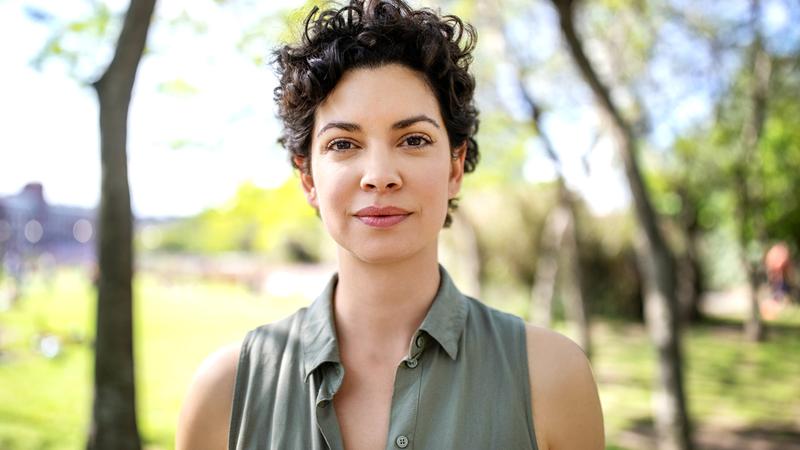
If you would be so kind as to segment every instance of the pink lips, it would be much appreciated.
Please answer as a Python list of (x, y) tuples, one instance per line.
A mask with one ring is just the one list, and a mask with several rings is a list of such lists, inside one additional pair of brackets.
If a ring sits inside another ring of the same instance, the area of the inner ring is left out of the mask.
[(369, 226), (380, 228), (385, 228), (390, 227), (399, 223), (406, 219), (411, 213), (401, 208), (390, 206), (383, 207), (375, 206), (371, 206), (362, 209), (357, 212), (355, 216), (363, 223)]

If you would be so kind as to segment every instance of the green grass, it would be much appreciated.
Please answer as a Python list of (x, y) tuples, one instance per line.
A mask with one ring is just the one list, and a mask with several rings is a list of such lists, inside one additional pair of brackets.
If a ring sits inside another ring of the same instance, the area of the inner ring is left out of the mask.
[[(93, 335), (94, 291), (82, 271), (63, 270), (51, 276), (38, 276), (29, 280), (20, 302), (0, 314), (0, 449), (80, 449), (84, 444), (92, 398), (91, 383), (93, 362), (90, 344)], [(146, 449), (172, 449), (178, 409), (194, 370), (207, 354), (224, 344), (241, 338), (249, 328), (286, 316), (307, 302), (298, 298), (263, 298), (233, 285), (184, 281), (169, 284), (154, 276), (142, 275), (135, 282), (136, 366), (139, 424)], [(769, 341), (758, 345), (744, 341), (739, 323), (719, 321), (691, 328), (684, 339), (686, 384), (690, 410), (698, 424), (727, 428), (782, 427), (800, 431), (800, 312), (794, 310), (773, 330)], [(623, 433), (650, 423), (652, 386), (655, 356), (646, 333), (640, 325), (600, 320), (593, 329), (595, 352), (593, 363), (604, 409), (609, 449), (627, 449)], [(35, 349), (36, 337), (44, 333), (60, 336), (64, 345), (59, 355), (49, 360)]]
[[(767, 429), (790, 430), (794, 433), (800, 432), (800, 357), (800, 321), (795, 310), (771, 327), (769, 341), (761, 343), (748, 342), (744, 337), (741, 323), (729, 320), (713, 320), (693, 327), (685, 332), (683, 341), (685, 385), (689, 411), (696, 428), (725, 429), (735, 433), (739, 430)], [(595, 354), (592, 365), (599, 384), (609, 444), (616, 444), (624, 430), (652, 429), (651, 401), (656, 356), (644, 328), (639, 325), (611, 322), (597, 323), (593, 331)]]
[[(28, 280), (24, 294), (17, 304), (0, 316), (0, 449), (75, 449), (83, 447), (91, 408), (93, 357), (89, 347), (94, 331), (94, 292), (84, 275), (76, 270), (64, 270), (48, 280), (38, 277)], [(306, 302), (301, 298), (268, 299), (254, 295), (243, 288), (217, 283), (178, 282), (170, 285), (147, 275), (137, 278), (135, 285), (135, 341), (138, 420), (145, 448), (154, 449), (173, 449), (174, 430), (181, 401), (194, 371), (205, 356), (222, 345), (242, 338), (246, 330), (288, 315)], [(35, 350), (36, 337), (43, 333), (58, 335), (65, 344), (60, 354), (51, 360)]]

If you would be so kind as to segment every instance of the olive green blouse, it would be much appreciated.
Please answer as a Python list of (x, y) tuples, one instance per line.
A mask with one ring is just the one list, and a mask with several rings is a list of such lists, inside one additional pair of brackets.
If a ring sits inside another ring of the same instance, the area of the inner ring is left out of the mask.
[[(487, 449), (516, 450), (537, 448), (533, 425), (527, 361), (525, 326), (520, 318), (496, 310), (460, 293), (443, 267), (439, 266), (441, 281), (435, 298), (423, 322), (412, 338), (407, 355), (398, 365), (395, 377), (386, 449)], [(305, 450), (330, 449), (343, 450), (342, 439), (332, 401), (345, 375), (338, 349), (332, 310), (332, 300), (338, 277), (335, 273), (324, 291), (311, 305), (278, 322), (262, 326), (249, 332), (243, 342), (236, 377), (229, 438), (229, 450), (301, 449)]]

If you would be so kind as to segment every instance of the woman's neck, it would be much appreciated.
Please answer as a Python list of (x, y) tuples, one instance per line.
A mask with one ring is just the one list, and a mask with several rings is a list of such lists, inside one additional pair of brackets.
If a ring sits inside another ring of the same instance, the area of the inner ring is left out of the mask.
[(436, 294), (440, 281), (436, 245), (404, 261), (381, 264), (365, 263), (344, 250), (340, 249), (339, 262), (339, 276), (334, 299), (334, 312), (337, 332), (341, 352), (355, 351), (373, 354), (384, 354), (388, 358), (401, 358), (407, 349), (412, 336), (423, 320)]

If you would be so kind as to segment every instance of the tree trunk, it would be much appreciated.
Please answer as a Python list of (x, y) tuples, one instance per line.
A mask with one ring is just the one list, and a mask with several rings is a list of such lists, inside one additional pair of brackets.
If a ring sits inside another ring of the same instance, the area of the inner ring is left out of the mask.
[(579, 71), (593, 93), (600, 109), (607, 117), (614, 138), (623, 160), (639, 226), (637, 234), (637, 256), (642, 273), (645, 295), (645, 316), (649, 332), (657, 348), (658, 362), (658, 380), (654, 402), (656, 428), (659, 436), (659, 449), (692, 449), (689, 418), (687, 413), (683, 383), (682, 358), (677, 316), (678, 312), (675, 288), (675, 274), (673, 257), (661, 232), (639, 169), (637, 159), (637, 142), (630, 126), (621, 115), (611, 98), (608, 89), (601, 81), (585, 53), (573, 22), (574, 0), (551, 0), (558, 12), (562, 34)]
[(87, 443), (88, 450), (137, 450), (141, 448), (136, 417), (133, 348), (132, 295), (133, 252), (132, 243), (132, 218), (127, 171), (127, 117), (135, 76), (144, 48), (156, 0), (132, 0), (128, 10), (112, 61), (106, 71), (94, 85), (99, 100), (100, 144), (102, 173), (98, 239), (98, 253), (99, 273), (95, 347), (95, 378), (92, 420)]
[(690, 194), (681, 188), (677, 189), (684, 206), (679, 218), (680, 227), (685, 243), (685, 252), (678, 267), (677, 274), (678, 279), (677, 288), (677, 295), (679, 307), (679, 318), (682, 324), (687, 324), (701, 320), (702, 316), (700, 309), (701, 300), (704, 289), (704, 275), (700, 260), (698, 245), (700, 230), (698, 212)]
[(761, 316), (759, 305), (758, 292), (759, 282), (757, 269), (753, 263), (746, 259), (744, 262), (746, 275), (748, 283), (749, 311), (748, 317), (744, 329), (746, 338), (751, 341), (758, 342), (766, 339), (766, 329)]
[(538, 325), (550, 327), (552, 319), (552, 306), (558, 284), (561, 288), (567, 320), (571, 325), (581, 347), (589, 358), (591, 354), (591, 343), (588, 319), (582, 292), (583, 283), (581, 274), (578, 247), (577, 210), (573, 194), (567, 186), (561, 167), (561, 161), (550, 139), (543, 129), (541, 119), (541, 108), (526, 89), (521, 72), (519, 76), (520, 89), (523, 99), (530, 108), (531, 120), (547, 155), (556, 169), (558, 188), (558, 203), (546, 220), (541, 240), (535, 281), (532, 291), (530, 315)]
[(589, 359), (592, 354), (591, 337), (589, 327), (588, 315), (585, 306), (582, 290), (582, 275), (580, 266), (578, 246), (577, 216), (574, 202), (571, 197), (571, 193), (565, 189), (563, 195), (565, 199), (566, 207), (569, 212), (569, 217), (562, 241), (561, 252), (561, 290), (566, 311), (566, 315), (580, 346)]
[(677, 295), (679, 306), (679, 320), (684, 324), (688, 324), (700, 321), (702, 317), (700, 306), (703, 290), (703, 275), (702, 268), (700, 264), (697, 246), (697, 237), (693, 232), (689, 231), (685, 235), (686, 243), (686, 254), (681, 258), (681, 262), (678, 271)]
[(559, 270), (559, 250), (569, 222), (569, 212), (560, 202), (548, 215), (541, 235), (536, 266), (536, 274), (531, 293), (529, 320), (540, 326), (550, 328), (552, 324), (552, 307), (556, 290), (557, 278)]
[(535, 280), (531, 294), (529, 319), (537, 325), (550, 328), (552, 324), (552, 307), (557, 289), (561, 292), (566, 317), (579, 344), (587, 356), (591, 357), (591, 343), (588, 319), (582, 292), (582, 281), (577, 241), (576, 216), (573, 202), (566, 197), (571, 195), (560, 178), (559, 189), (561, 199), (552, 212), (548, 215), (540, 241)]
[(750, 49), (750, 63), (752, 70), (750, 85), (750, 105), (752, 113), (742, 128), (742, 157), (737, 168), (735, 179), (738, 191), (739, 241), (741, 260), (746, 273), (750, 310), (745, 326), (745, 335), (749, 340), (758, 341), (765, 339), (765, 328), (760, 314), (758, 296), (759, 281), (758, 266), (761, 262), (760, 258), (754, 260), (749, 251), (751, 244), (761, 247), (760, 239), (763, 232), (760, 226), (761, 221), (755, 216), (753, 209), (755, 201), (750, 185), (754, 176), (751, 171), (755, 164), (767, 110), (767, 98), (771, 73), (771, 61), (764, 48), (762, 35), (758, 29), (760, 14), (760, 0), (753, 0), (751, 4), (752, 18), (752, 26), (755, 31), (755, 37)]

